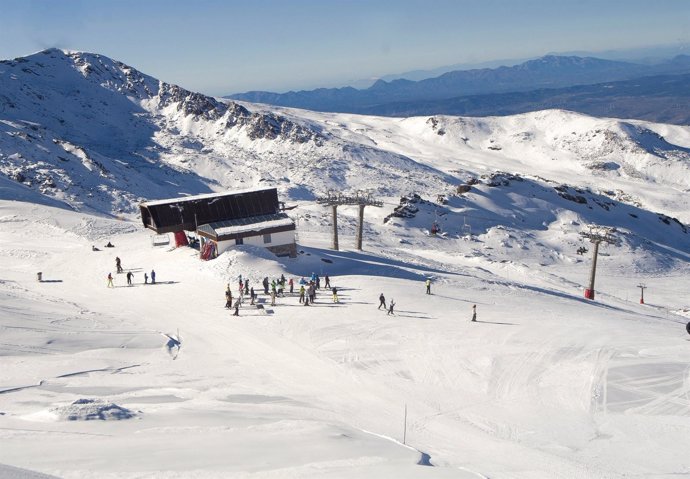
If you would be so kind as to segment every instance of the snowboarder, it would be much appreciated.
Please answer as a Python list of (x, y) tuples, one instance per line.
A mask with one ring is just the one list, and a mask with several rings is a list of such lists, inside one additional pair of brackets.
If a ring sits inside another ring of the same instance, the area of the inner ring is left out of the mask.
[(155, 284), (155, 280), (156, 274), (154, 270), (152, 268), (151, 273), (151, 284)]
[(426, 280), (426, 294), (431, 294), (431, 280), (432, 279), (428, 278)]
[(476, 322), (477, 313), (476, 312), (476, 304), (472, 306), (472, 316), (471, 320), (472, 322)]
[(148, 274), (146, 273), (144, 273), (145, 284), (148, 284)]
[(395, 303), (393, 299), (391, 299), (387, 313), (387, 315), (394, 315), (394, 309)]
[(112, 288), (114, 287), (112, 274), (109, 271), (107, 278), (108, 282), (107, 283), (107, 287), (111, 287)]
[(94, 246), (96, 245), (92, 245), (92, 251), (100, 251), (100, 249), (96, 247)]
[(130, 271), (129, 270), (126, 276), (127, 278), (127, 284), (130, 286), (132, 286), (132, 283), (133, 273)]
[(122, 267), (121, 266), (121, 261), (119, 257), (116, 257), (115, 261), (116, 265), (116, 272), (118, 273), (122, 273), (123, 271)]
[(108, 248), (113, 248), (114, 246), (110, 241), (104, 246)]
[(379, 297), (380, 304), (379, 305), (377, 309), (381, 309), (383, 306), (384, 310), (387, 309), (385, 297), (384, 296), (382, 292)]
[(326, 273), (324, 280), (325, 278), (325, 282), (324, 286), (327, 288), (329, 288), (331, 287), (330, 283), (330, 279), (328, 275)]
[(288, 283), (290, 290), (290, 294), (292, 294), (294, 290), (294, 283), (292, 278), (290, 278), (288, 282)]
[(338, 288), (334, 287), (332, 289), (333, 298), (333, 302), (335, 303), (339, 303), (339, 297), (338, 299), (337, 289)]

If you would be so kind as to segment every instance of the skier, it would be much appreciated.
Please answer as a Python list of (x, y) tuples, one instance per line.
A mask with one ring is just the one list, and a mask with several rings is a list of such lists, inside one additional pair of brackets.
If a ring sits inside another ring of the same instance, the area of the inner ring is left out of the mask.
[(292, 278), (290, 278), (288, 282), (288, 283), (290, 290), (290, 294), (292, 294), (294, 290), (294, 283)]
[(393, 299), (392, 298), (389, 304), (389, 308), (387, 312), (387, 315), (394, 315), (394, 309), (395, 303)]
[(383, 306), (384, 310), (387, 309), (385, 298), (382, 292), (379, 297), (379, 299), (380, 303), (377, 309), (381, 309)]
[(275, 306), (276, 292), (274, 288), (271, 292), (270, 296), (271, 298), (271, 306)]
[(151, 273), (151, 284), (155, 284), (155, 280), (156, 274), (154, 270), (152, 268)]
[(268, 277), (264, 277), (263, 281), (264, 293), (264, 294), (268, 294), (269, 293), (268, 289), (269, 285), (269, 282)]
[(112, 288), (114, 287), (112, 274), (109, 271), (107, 278), (108, 282), (107, 283), (107, 287), (111, 287)]
[(334, 287), (332, 289), (333, 298), (333, 302), (335, 303), (339, 303), (339, 299), (337, 293), (337, 289), (338, 288)]
[(432, 279), (428, 278), (426, 280), (426, 294), (431, 294), (431, 280)]
[(301, 303), (305, 302), (305, 289), (304, 285), (302, 285), (300, 286), (299, 295), (299, 303)]
[(320, 289), (320, 278), (317, 274), (315, 282), (315, 287), (316, 289)]
[(116, 257), (115, 261), (116, 263), (116, 272), (118, 273), (122, 273), (123, 271), (123, 270), (121, 266), (121, 261), (119, 257)]
[(244, 284), (244, 290), (246, 295), (250, 294), (249, 293), (249, 280), (250, 279), (246, 278)]
[(472, 317), (471, 321), (474, 322), (476, 322), (477, 313), (476, 312), (476, 304), (472, 306)]
[(239, 316), (239, 311), (240, 303), (241, 303), (240, 299), (237, 299), (234, 306), (235, 310), (233, 314), (233, 316)]
[(324, 286), (327, 288), (329, 288), (331, 287), (330, 283), (330, 279), (328, 275), (326, 273), (324, 280), (325, 278), (325, 282)]
[(133, 273), (130, 271), (129, 270), (126, 276), (127, 278), (127, 283), (130, 287), (132, 285), (132, 281)]
[(255, 297), (256, 296), (255, 293), (253, 286), (251, 289), (250, 287), (250, 304), (253, 305), (254, 305)]
[(145, 284), (148, 284), (148, 274), (146, 273), (144, 273)]

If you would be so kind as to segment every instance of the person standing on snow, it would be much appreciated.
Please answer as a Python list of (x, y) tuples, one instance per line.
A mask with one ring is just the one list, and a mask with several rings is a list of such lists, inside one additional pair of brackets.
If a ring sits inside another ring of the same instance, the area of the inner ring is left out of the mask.
[(431, 294), (431, 280), (432, 279), (428, 278), (426, 280), (426, 294)]
[(380, 304), (379, 305), (377, 309), (381, 309), (383, 306), (384, 310), (387, 309), (385, 297), (384, 296), (382, 292), (379, 297)]
[(146, 273), (144, 273), (145, 284), (148, 284), (148, 274)]
[(326, 274), (324, 278), (325, 281), (324, 286), (327, 288), (331, 288), (330, 281), (329, 275)]
[(114, 287), (112, 274), (109, 271), (107, 278), (108, 282), (107, 283), (107, 287), (113, 288)]
[(273, 289), (270, 294), (271, 300), (271, 306), (275, 306), (276, 294), (276, 293), (275, 289)]
[(232, 294), (231, 289), (229, 283), (228, 286), (225, 292), (226, 301), (225, 308), (229, 310), (232, 306)]
[(338, 299), (337, 289), (338, 288), (334, 287), (332, 289), (333, 298), (333, 302), (335, 303), (339, 303), (339, 297)]
[(121, 266), (121, 261), (119, 257), (116, 257), (115, 261), (116, 265), (116, 272), (118, 273), (122, 273), (123, 271), (122, 267)]
[(133, 273), (130, 271), (129, 270), (126, 276), (127, 280), (127, 284), (130, 286), (132, 285), (132, 281)]
[(391, 299), (389, 306), (389, 308), (387, 312), (387, 315), (394, 315), (394, 309), (395, 303), (393, 299)]
[(303, 303), (305, 300), (305, 289), (304, 285), (302, 285), (300, 286), (299, 295), (299, 303)]
[(155, 284), (155, 280), (156, 274), (154, 270), (152, 268), (151, 273), (151, 284)]
[(476, 310), (476, 304), (472, 306), (472, 317), (471, 321), (474, 322), (476, 322), (477, 313)]
[(294, 285), (293, 278), (290, 278), (288, 282), (289, 287), (289, 291), (291, 295), (292, 294), (294, 290)]

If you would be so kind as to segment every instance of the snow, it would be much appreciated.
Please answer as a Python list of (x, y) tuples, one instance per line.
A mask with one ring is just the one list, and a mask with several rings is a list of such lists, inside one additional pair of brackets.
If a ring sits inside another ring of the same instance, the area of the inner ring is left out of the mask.
[[(690, 350), (685, 325), (689, 319), (688, 168), (689, 127), (595, 118), (557, 110), (498, 118), (381, 118), (276, 109), (277, 114), (323, 133), (322, 145), (243, 136), (243, 127), (222, 129), (221, 121), (186, 114), (172, 103), (158, 110), (156, 92), (160, 83), (106, 58), (51, 50), (30, 67), (50, 75), (29, 87), (64, 109), (63, 126), (45, 106), (33, 107), (2, 71), (22, 71), (0, 63), (0, 80), (17, 108), (0, 112), (0, 283), (0, 477), (24, 478), (267, 477), (524, 478), (655, 478), (690, 475)], [(205, 263), (194, 249), (153, 246), (135, 211), (139, 200), (272, 186), (295, 208), (288, 213), (297, 223), (298, 258), (277, 258), (261, 247), (238, 246)], [(365, 209), (364, 251), (353, 250), (358, 207), (338, 207), (341, 252), (330, 250), (331, 211), (312, 201), (329, 190), (371, 192), (385, 206)], [(296, 294), (278, 298), (274, 307), (260, 285), (263, 277), (307, 277), (328, 274), (340, 297), (337, 305), (323, 288), (310, 308), (300, 305)], [(74, 121), (86, 112), (57, 97), (77, 84), (94, 109), (106, 97), (114, 113), (103, 128), (116, 128), (111, 142), (94, 123), (75, 133)], [(590, 223), (615, 228), (619, 244), (600, 246), (593, 302), (582, 297), (589, 280), (593, 245), (580, 237)], [(239, 318), (224, 308), (227, 284), (235, 291), (240, 273), (256, 289), (264, 311), (243, 303)], [(416, 212), (408, 217), (389, 216), (404, 194)], [(395, 317), (377, 309), (379, 293), (396, 302)], [(115, 256), (134, 277), (133, 287), (115, 272)], [(143, 284), (143, 274), (156, 269), (157, 284)], [(120, 101), (87, 85), (129, 97)], [(435, 220), (444, 235), (427, 234)], [(115, 275), (115, 288), (106, 288), (107, 273)], [(40, 186), (49, 173), (57, 187)], [(426, 277), (432, 278), (431, 295), (424, 294)], [(63, 66), (78, 65), (76, 80)], [(9, 179), (22, 168), (28, 180)], [(470, 322), (473, 304), (477, 304), (478, 322)], [(640, 284), (646, 285), (644, 305), (640, 303)], [(619, 165), (592, 169), (591, 162)], [(258, 115), (267, 107), (247, 105)]]

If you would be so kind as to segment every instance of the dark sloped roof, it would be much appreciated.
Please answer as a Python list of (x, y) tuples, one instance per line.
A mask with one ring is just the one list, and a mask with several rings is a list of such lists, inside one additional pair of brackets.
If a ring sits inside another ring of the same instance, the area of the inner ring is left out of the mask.
[(153, 230), (160, 234), (183, 230), (194, 231), (198, 225), (278, 213), (280, 208), (276, 188), (256, 190), (247, 190), (151, 201), (139, 204), (143, 225)]

